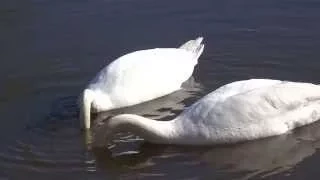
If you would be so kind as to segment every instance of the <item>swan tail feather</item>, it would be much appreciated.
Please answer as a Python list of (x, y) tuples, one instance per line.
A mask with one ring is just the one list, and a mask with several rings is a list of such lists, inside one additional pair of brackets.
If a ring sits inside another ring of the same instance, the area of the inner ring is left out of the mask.
[(204, 44), (202, 43), (203, 39), (203, 37), (199, 37), (194, 40), (190, 40), (185, 43), (178, 48), (182, 49), (186, 49), (184, 50), (190, 51), (194, 54), (196, 59), (198, 59), (202, 53), (204, 49)]
[(80, 115), (81, 127), (85, 126), (83, 127), (86, 129), (90, 129), (91, 107), (93, 99), (92, 91), (88, 89), (85, 89), (82, 96), (81, 109)]

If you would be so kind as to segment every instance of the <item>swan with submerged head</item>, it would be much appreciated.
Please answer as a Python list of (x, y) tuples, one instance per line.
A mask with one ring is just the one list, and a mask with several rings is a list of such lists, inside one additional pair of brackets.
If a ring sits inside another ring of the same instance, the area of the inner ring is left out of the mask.
[(184, 82), (190, 78), (201, 54), (202, 54), (204, 48), (203, 39), (202, 37), (198, 37), (197, 39), (188, 41), (178, 48), (159, 48), (136, 51), (120, 57), (101, 70), (89, 84), (83, 92), (81, 98), (81, 121), (86, 129), (90, 129), (90, 116), (91, 110), (97, 112), (105, 111), (133, 105), (137, 104), (167, 95), (180, 89), (183, 82)]
[[(124, 131), (129, 131), (139, 136), (152, 143), (163, 144), (192, 145), (207, 145), (227, 143), (234, 143), (261, 138), (283, 134), (295, 128), (317, 121), (320, 117), (320, 86), (311, 83), (293, 82), (265, 79), (251, 79), (249, 80), (237, 81), (223, 86), (207, 95), (186, 109), (178, 116), (174, 119), (169, 121), (158, 121), (131, 114), (123, 114), (112, 117), (106, 121), (104, 132), (104, 138), (110, 139), (115, 132)], [(101, 142), (94, 142), (92, 146), (103, 146), (106, 139)]]

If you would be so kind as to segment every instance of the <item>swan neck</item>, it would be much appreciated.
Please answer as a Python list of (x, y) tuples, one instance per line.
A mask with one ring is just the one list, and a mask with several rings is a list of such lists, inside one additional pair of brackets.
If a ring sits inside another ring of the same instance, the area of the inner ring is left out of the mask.
[(85, 89), (82, 96), (81, 102), (81, 106), (80, 111), (81, 109), (80, 115), (81, 127), (83, 127), (83, 125), (85, 129), (90, 129), (90, 122), (91, 108), (93, 100), (93, 92), (89, 89)]
[(109, 120), (109, 127), (113, 132), (116, 131), (128, 131), (133, 133), (141, 137), (147, 141), (154, 143), (161, 144), (170, 144), (178, 137), (175, 128), (173, 121), (174, 120), (168, 121), (158, 121), (142, 117), (142, 116), (127, 114), (122, 114), (124, 115), (120, 115), (116, 116)]

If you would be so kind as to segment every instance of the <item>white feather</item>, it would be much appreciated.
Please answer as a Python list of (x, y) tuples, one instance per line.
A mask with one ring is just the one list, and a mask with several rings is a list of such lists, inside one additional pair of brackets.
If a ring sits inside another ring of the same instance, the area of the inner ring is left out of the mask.
[(166, 144), (199, 145), (205, 145), (225, 143), (233, 143), (283, 134), (293, 129), (319, 120), (320, 116), (320, 86), (309, 83), (293, 82), (263, 79), (252, 79), (250, 80), (238, 81), (221, 87), (202, 98), (184, 111), (176, 118), (170, 121), (161, 122), (141, 117), (141, 116), (127, 114), (115, 116), (108, 123), (108, 132), (121, 129), (123, 126), (132, 131), (148, 141), (155, 143)]
[[(92, 104), (92, 110), (99, 112), (133, 105), (154, 99), (171, 93), (181, 88), (182, 83), (192, 76), (194, 67), (197, 63), (198, 59), (202, 52), (204, 47), (201, 43), (203, 38), (200, 37), (195, 40), (191, 40), (184, 44), (179, 48), (160, 48), (136, 51), (125, 55), (117, 59), (100, 71), (87, 87), (85, 92), (90, 92), (93, 96), (91, 102), (83, 100), (82, 104)], [(86, 128), (90, 128), (90, 116), (88, 111), (83, 111), (85, 119), (85, 124)]]

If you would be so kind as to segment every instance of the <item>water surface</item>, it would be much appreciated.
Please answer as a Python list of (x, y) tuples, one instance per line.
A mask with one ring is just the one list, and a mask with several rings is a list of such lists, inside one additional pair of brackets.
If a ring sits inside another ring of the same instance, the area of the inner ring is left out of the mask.
[(193, 148), (166, 146), (159, 146), (147, 144), (141, 139), (129, 133), (120, 134), (109, 149), (96, 149), (88, 151), (84, 142), (83, 133), (79, 132), (77, 97), (88, 81), (103, 67), (117, 57), (128, 52), (141, 49), (159, 47), (176, 47), (188, 40), (201, 35), (205, 37), (206, 48), (194, 73), (194, 80), (201, 85), (201, 89), (192, 87), (151, 103), (123, 110), (145, 115), (160, 120), (167, 120), (176, 116), (184, 107), (189, 105), (202, 96), (220, 86), (233, 81), (251, 78), (268, 78), (319, 83), (320, 12), (320, 0), (232, 0), (218, 1), (206, 0), (190, 1), (176, 0), (172, 1), (136, 0), (98, 0), (94, 1), (72, 0), (5, 0), (0, 2), (0, 113), (2, 122), (0, 128), (0, 179), (56, 179), (60, 178), (89, 179), (264, 179), (318, 179), (319, 153), (319, 123), (302, 128), (291, 134), (237, 145), (205, 148)]

